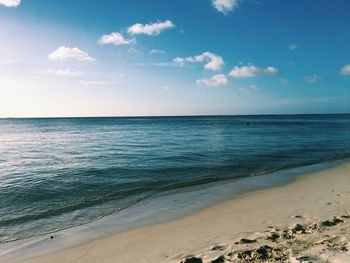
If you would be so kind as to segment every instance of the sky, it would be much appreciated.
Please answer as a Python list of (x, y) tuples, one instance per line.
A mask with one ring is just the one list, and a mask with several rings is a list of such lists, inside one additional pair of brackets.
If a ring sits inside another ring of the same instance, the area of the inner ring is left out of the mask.
[(214, 115), (350, 113), (350, 1), (346, 0), (283, 0), (199, 0), (195, 1), (181, 0), (119, 0), (62, 0), (58, 1), (36, 0), (0, 0), (0, 117), (119, 116), (170, 115)]

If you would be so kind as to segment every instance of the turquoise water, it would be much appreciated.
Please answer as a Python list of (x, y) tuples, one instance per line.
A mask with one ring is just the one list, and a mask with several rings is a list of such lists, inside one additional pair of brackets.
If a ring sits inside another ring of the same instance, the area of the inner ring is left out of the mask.
[(350, 157), (350, 115), (300, 115), (296, 116), (225, 116), (203, 117), (101, 118), (8, 119), (0, 119), (0, 243), (36, 236), (87, 223), (108, 215), (121, 213), (157, 196), (184, 192), (191, 188), (200, 188), (210, 184), (229, 180), (234, 188), (234, 179), (257, 176), (256, 178), (276, 171), (334, 160), (339, 160)]

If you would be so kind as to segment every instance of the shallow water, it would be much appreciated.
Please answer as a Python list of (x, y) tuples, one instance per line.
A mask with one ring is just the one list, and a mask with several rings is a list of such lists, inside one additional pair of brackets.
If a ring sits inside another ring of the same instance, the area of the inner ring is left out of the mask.
[[(66, 228), (84, 224), (109, 215), (127, 211), (159, 196), (177, 193), (181, 194), (190, 189), (204, 189), (205, 185), (218, 183), (230, 180), (231, 188), (235, 188), (235, 179), (263, 175), (276, 171), (350, 157), (350, 115), (301, 115), (297, 116), (225, 116), (203, 117), (117, 118), (72, 118), (50, 119), (0, 119), (0, 243), (37, 236)], [(253, 178), (251, 184), (259, 182)], [(124, 223), (129, 223), (126, 216)]]

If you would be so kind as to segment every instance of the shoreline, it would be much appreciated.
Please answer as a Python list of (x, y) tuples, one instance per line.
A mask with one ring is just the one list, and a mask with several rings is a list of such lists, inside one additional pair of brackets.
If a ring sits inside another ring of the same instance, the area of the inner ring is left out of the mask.
[(350, 180), (347, 176), (350, 171), (350, 162), (345, 162), (327, 169), (298, 176), (295, 180), (285, 185), (255, 191), (243, 194), (230, 200), (225, 201), (195, 213), (173, 221), (138, 228), (119, 233), (64, 250), (23, 260), (18, 262), (36, 263), (47, 262), (69, 262), (73, 259), (79, 262), (178, 262), (191, 255), (199, 256), (207, 263), (219, 254), (215, 251), (210, 248), (216, 245), (223, 246), (226, 250), (235, 249), (233, 244), (241, 238), (248, 238), (255, 235), (260, 234), (270, 226), (282, 228), (292, 224), (324, 220), (338, 216), (347, 214), (349, 205), (346, 199), (347, 191), (346, 186)]

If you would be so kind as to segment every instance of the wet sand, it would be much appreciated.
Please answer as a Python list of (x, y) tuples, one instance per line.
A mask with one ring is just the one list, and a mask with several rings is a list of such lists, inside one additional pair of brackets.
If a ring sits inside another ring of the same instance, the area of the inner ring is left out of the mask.
[(167, 262), (314, 262), (350, 262), (350, 207), (350, 163), (346, 162), (328, 169), (299, 176), (295, 181), (283, 186), (251, 192), (208, 208), (196, 213), (174, 221), (135, 229), (90, 242), (73, 248), (28, 259), (20, 262), (33, 263), (51, 262), (55, 263), (78, 262), (150, 262), (154, 263)]

